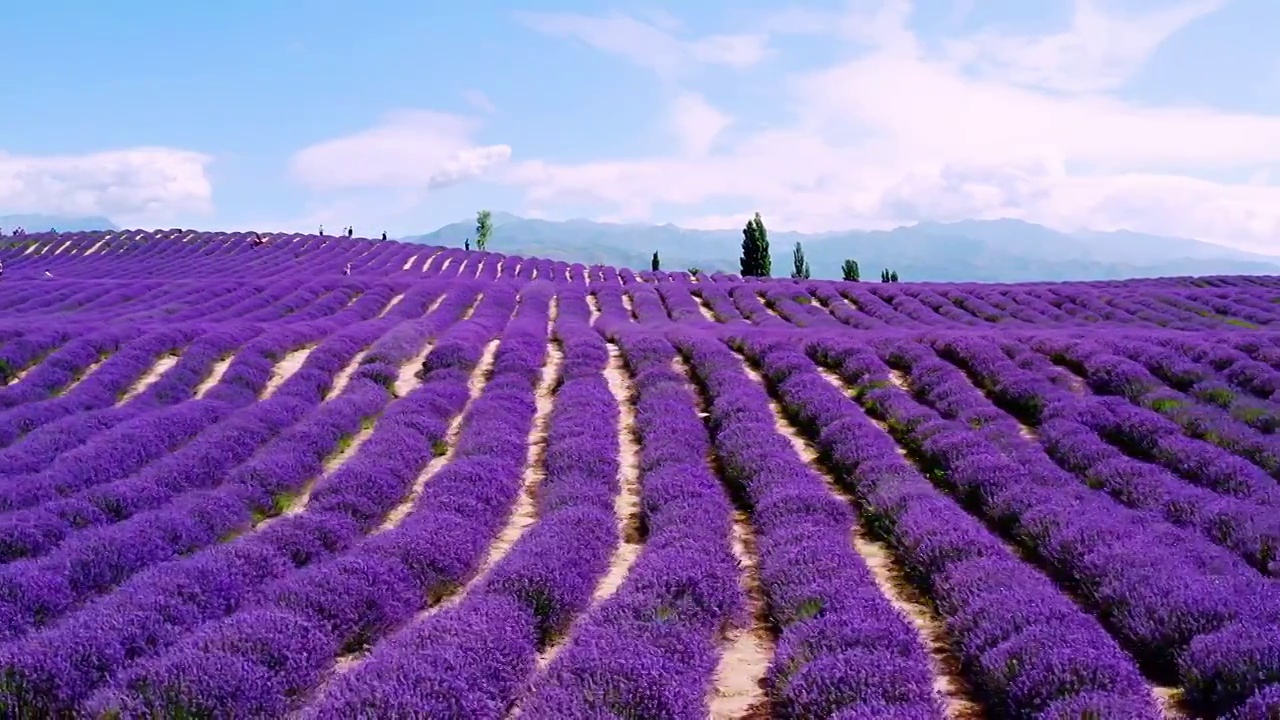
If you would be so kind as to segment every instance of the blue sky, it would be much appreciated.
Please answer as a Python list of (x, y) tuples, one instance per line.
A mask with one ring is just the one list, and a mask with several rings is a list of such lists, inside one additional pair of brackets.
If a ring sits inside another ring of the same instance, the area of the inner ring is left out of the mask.
[(734, 227), (757, 209), (778, 229), (885, 228), (926, 219), (1018, 217), (1062, 228), (1130, 229), (1195, 237), (1280, 254), (1280, 50), (1274, 45), (1280, 3), (1249, 0), (822, 0), (803, 2), (371, 2), (228, 0), (216, 3), (50, 1), (0, 4), (0, 26), (7, 29), (0, 81), (9, 110), (0, 114), (0, 213), (103, 214), (128, 225), (311, 230), (354, 224), (361, 234), (423, 232), (487, 207), (540, 217), (669, 222), (697, 227)]

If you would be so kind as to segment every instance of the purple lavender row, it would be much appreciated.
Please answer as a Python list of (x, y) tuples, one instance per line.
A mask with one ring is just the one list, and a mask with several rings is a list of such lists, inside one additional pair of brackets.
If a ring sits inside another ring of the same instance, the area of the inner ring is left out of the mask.
[(629, 717), (704, 717), (723, 632), (744, 614), (744, 597), (738, 582), (738, 564), (731, 551), (732, 505), (707, 463), (711, 443), (686, 380), (671, 369), (676, 350), (662, 337), (628, 329), (629, 322), (618, 310), (602, 316), (602, 328), (620, 345), (636, 391), (636, 427), (640, 434), (640, 499), (646, 543), (617, 591), (588, 612), (576, 626), (564, 649), (554, 658), (522, 700), (523, 715), (532, 718), (595, 718), (608, 714)]
[(30, 368), (44, 357), (72, 338), (66, 329), (59, 327), (38, 327), (8, 341), (0, 350), (0, 386), (6, 386), (21, 372)]
[(678, 323), (701, 323), (709, 321), (701, 313), (688, 288), (680, 284), (674, 283), (657, 285), (657, 292), (669, 311), (671, 319)]
[(834, 495), (777, 431), (768, 393), (744, 374), (740, 360), (715, 337), (685, 333), (675, 340), (711, 398), (709, 423), (725, 476), (743, 493), (756, 531), (761, 583), (770, 614), (780, 629), (779, 643), (767, 677), (773, 715), (782, 718), (822, 718), (854, 713), (884, 718), (941, 717), (927, 657), (913, 628), (894, 610), (849, 542), (854, 520), (848, 504)]
[(630, 289), (633, 308), (639, 322), (643, 324), (653, 324), (669, 322), (672, 318), (657, 291), (649, 285), (643, 284), (637, 284)]
[[(237, 406), (253, 402), (271, 374), (274, 356), (294, 342), (328, 332), (326, 328), (294, 327), (251, 344), (239, 359), (246, 365), (258, 354), (258, 374), (243, 378), (239, 367), (223, 376), (222, 385), (210, 393), (209, 402), (185, 402), (218, 358), (236, 349), (237, 341), (248, 333), (213, 333), (197, 339), (171, 369), (126, 407), (100, 411), (93, 427), (106, 433), (64, 455), (49, 457), (47, 445), (43, 458), (32, 452), (40, 446), (30, 444), (37, 433), (30, 434), (24, 442), (16, 444), (9, 451), (26, 450), (17, 466), (28, 467), (41, 459), (53, 460), (52, 477), (32, 474), (16, 474), (13, 465), (0, 480), (0, 506), (7, 510), (20, 509), (92, 485), (122, 477), (180, 445), (210, 425), (221, 420)], [(81, 412), (43, 426), (41, 436), (61, 435), (65, 428), (54, 428), (87, 417)], [(54, 445), (59, 453), (69, 450), (65, 443)]]
[(778, 391), (784, 408), (806, 429), (841, 482), (857, 497), (868, 517), (868, 525), (889, 541), (913, 578), (938, 609), (966, 677), (981, 694), (988, 711), (1001, 717), (1023, 718), (1125, 717), (1134, 719), (1159, 717), (1140, 672), (1098, 623), (1057, 590), (1047, 578), (1026, 565), (983, 526), (935, 488), (897, 452), (896, 444), (841, 392), (817, 372), (815, 366), (792, 342), (747, 337), (739, 341)]
[[(1072, 418), (1089, 412), (1088, 402), (1012, 365), (994, 350), (960, 338), (939, 343), (939, 351), (947, 357), (968, 358), (963, 364), (1000, 370), (977, 375), (980, 382), (999, 399), (1010, 400), (1009, 388), (1022, 388), (1020, 397), (1033, 397), (1047, 419), (1036, 430), (1044, 451), (1063, 468), (1127, 506), (1199, 532), (1209, 540), (1241, 556), (1247, 562), (1265, 573), (1273, 560), (1280, 536), (1280, 525), (1264, 507), (1192, 486), (1162, 468), (1133, 459), (1101, 439), (1094, 431)], [(911, 388), (945, 416), (976, 428), (1020, 463), (1032, 467), (1045, 463), (1036, 441), (1022, 437), (1023, 432), (1016, 422), (992, 405), (957, 368), (937, 357), (933, 351), (919, 345), (899, 343), (891, 351), (891, 360), (909, 368)]]
[[(385, 396), (376, 405), (345, 403), (326, 403), (306, 422), (284, 433), (246, 464), (237, 467), (227, 481), (214, 490), (186, 493), (176, 504), (134, 516), (127, 521), (83, 532), (48, 557), (11, 564), (0, 570), (0, 617), (7, 619), (0, 627), (12, 637), (55, 618), (88, 597), (106, 590), (146, 566), (207, 545), (246, 525), (256, 514), (272, 512), (281, 494), (296, 492), (307, 479), (319, 473), (323, 462), (342, 436), (355, 433), (361, 421), (380, 408)], [(382, 371), (377, 363), (363, 366), (357, 374), (388, 388), (395, 380), (396, 370)], [(453, 303), (453, 316), (444, 312), (433, 322), (436, 328), (446, 327), (461, 311), (461, 303)], [(402, 359), (406, 360), (417, 350), (406, 348)], [(327, 391), (327, 378), (317, 392)], [(303, 376), (306, 382), (315, 382), (315, 377)]]
[(138, 336), (140, 332), (132, 328), (119, 328), (113, 327), (88, 335), (68, 340), (63, 346), (52, 352), (30, 370), (20, 383), (0, 388), (0, 409), (7, 409), (28, 403), (46, 399), (57, 394), (78, 380), (94, 364)]
[(255, 321), (266, 321), (289, 317), (332, 293), (330, 283), (322, 280), (303, 284), (299, 286), (294, 278), (293, 289), (289, 294), (274, 302), (271, 306), (243, 316), (244, 320)]
[(771, 313), (761, 301), (754, 286), (746, 284), (730, 287), (729, 294), (737, 308), (748, 321), (757, 326), (774, 329), (787, 327), (787, 323)]
[[(133, 516), (128, 520), (84, 530), (63, 542), (56, 552), (40, 558), (18, 561), (0, 568), (0, 628), (6, 638), (18, 637), (65, 614), (79, 603), (114, 586), (149, 565), (215, 542), (251, 519), (252, 510), (271, 507), (271, 497), (261, 498), (268, 490), (300, 482), (316, 472), (327, 451), (322, 453), (303, 427), (281, 437), (268, 450), (294, 449), (278, 458), (271, 453), (235, 470), (218, 489), (184, 494), (176, 504)], [(226, 404), (207, 402), (190, 405), (205, 412), (225, 412)], [(298, 382), (318, 383), (313, 392), (324, 393), (328, 379), (306, 376)], [(287, 457), (291, 463), (282, 468), (279, 462)]]
[[(224, 341), (235, 340), (235, 336), (207, 336), (216, 343), (193, 342), (191, 350), (145, 393), (152, 402), (138, 404), (138, 408), (105, 413), (95, 428), (107, 431), (84, 439), (86, 443), (55, 459), (51, 466), (32, 474), (0, 477), (0, 506), (6, 510), (22, 509), (126, 476), (178, 448), (241, 407), (254, 402), (268, 382), (276, 361), (287, 351), (329, 333), (329, 326), (293, 326), (256, 339), (238, 355), (237, 361), (203, 400), (185, 402), (216, 360), (231, 350)], [(28, 451), (26, 461), (37, 459)]]
[[(1146, 408), (1133, 406), (1121, 396), (1098, 399), (1093, 405), (1097, 410), (1078, 417), (1081, 422), (1132, 453), (1163, 465), (1190, 481), (1219, 493), (1269, 505), (1280, 505), (1280, 484), (1261, 469), (1213, 444), (1184, 436), (1177, 424)], [(1071, 344), (1045, 338), (1033, 346), (1059, 363), (1066, 363), (1084, 373), (1085, 380), (1101, 391), (1138, 396), (1158, 382), (1138, 364), (1109, 354), (1092, 342)]]
[[(1169, 348), (1130, 339), (1114, 339), (1105, 342), (1106, 351), (1099, 347), (1090, 360), (1095, 366), (1100, 361), (1109, 366), (1105, 376), (1091, 379), (1094, 390), (1109, 394), (1122, 394), (1132, 402), (1158, 413), (1180, 426), (1190, 436), (1218, 446), (1228, 453), (1240, 455), (1274, 476), (1280, 471), (1280, 439), (1272, 435), (1280, 424), (1280, 407), (1270, 402), (1249, 398), (1238, 399), (1230, 385), (1218, 379), (1211, 369), (1191, 362)], [(1172, 382), (1173, 387), (1165, 387), (1161, 381)]]
[(1166, 676), (1175, 673), (1190, 703), (1202, 712), (1223, 715), (1236, 707), (1280, 671), (1280, 638), (1272, 630), (1280, 615), (1280, 597), (1265, 581), (1213, 563), (1215, 558), (1166, 525), (1122, 507), (1088, 489), (1059, 483), (1011, 460), (970, 427), (942, 419), (887, 381), (888, 370), (872, 351), (853, 341), (831, 342), (818, 351), (820, 361), (837, 367), (846, 381), (863, 388), (859, 400), (872, 412), (883, 416), (899, 440), (933, 464), (943, 482), (1028, 549), (1061, 578), (1070, 578), (1080, 600), (1097, 613), (1130, 653), (1153, 672)]
[[(1175, 390), (1186, 393), (1217, 410), (1226, 410), (1229, 416), (1266, 437), (1280, 429), (1280, 404), (1269, 398), (1280, 386), (1280, 373), (1269, 365), (1252, 360), (1248, 355), (1209, 337), (1194, 345), (1209, 345), (1224, 352), (1216, 357), (1224, 360), (1221, 369), (1190, 358), (1185, 351), (1194, 346), (1183, 342), (1180, 347), (1148, 337), (1130, 338), (1108, 343), (1109, 349), (1141, 364), (1150, 372)], [(1265, 461), (1280, 468), (1280, 459), (1267, 457)]]
[[(533, 669), (538, 652), (567, 630), (569, 624), (588, 604), (597, 581), (604, 573), (619, 537), (612, 501), (618, 490), (617, 405), (602, 375), (608, 358), (602, 338), (581, 317), (572, 323), (562, 315), (555, 331), (565, 350), (547, 437), (545, 477), (538, 486), (538, 521), (517, 540), (510, 550), (459, 604), (411, 625), (378, 645), (363, 664), (337, 678), (306, 716), (316, 718), (349, 717), (355, 714), (502, 718)], [(524, 465), (524, 447), (510, 447), (511, 456), (489, 456), (515, 472)]]
[(883, 327), (887, 324), (880, 319), (858, 311), (832, 286), (825, 285), (814, 288), (813, 294), (837, 320), (856, 329), (878, 329)]
[[(125, 422), (164, 406), (179, 397), (188, 397), (213, 362), (252, 339), (260, 330), (254, 326), (224, 328), (204, 334), (189, 346), (180, 361), (155, 384), (123, 405), (71, 414), (43, 425), (0, 452), (0, 475), (13, 475), (38, 471), (51, 463), (61, 455), (88, 441), (97, 434), (112, 429)], [(229, 370), (222, 379), (234, 381), (240, 375)], [(244, 395), (244, 391), (224, 393), (225, 397), (233, 399)], [(243, 381), (234, 387), (243, 391)]]
[(184, 328), (154, 330), (127, 345), (67, 393), (59, 397), (18, 407), (0, 413), (0, 446), (7, 446), (41, 426), (76, 413), (108, 407), (118, 402), (127, 390), (145, 374), (163, 355), (176, 352), (196, 337), (199, 332)]
[[(438, 598), (474, 571), (518, 493), (525, 439), (533, 416), (533, 390), (542, 363), (551, 287), (542, 283), (527, 287), (517, 317), (503, 336), (491, 378), (464, 420), (455, 458), (425, 486), (413, 512), (400, 525), (338, 557), (287, 576), (261, 589), (253, 601), (226, 619), (206, 626), (164, 653), (122, 674), (108, 691), (89, 701), (93, 712), (184, 714), (227, 713), (245, 717), (279, 716), (320, 682), (339, 656), (370, 645), (418, 611), (425, 599)], [(339, 485), (345, 497), (324, 498), (318, 489), (312, 503), (316, 511), (360, 511), (383, 504), (379, 517), (392, 509), (434, 453), (435, 440), (442, 437), (448, 418), (421, 414), (440, 400), (416, 391), (399, 403), (423, 403), (402, 416), (398, 438), (389, 430), (382, 450)], [(498, 329), (475, 324), (470, 342), (469, 367), (478, 362), (483, 344)], [(468, 371), (452, 363), (440, 369), (456, 375), (464, 388)], [(398, 458), (393, 466), (375, 459), (391, 452)], [(513, 471), (502, 458), (521, 456)], [(279, 662), (281, 649), (288, 652), (288, 663)], [(368, 525), (378, 518), (356, 519)]]
[[(387, 490), (385, 484), (363, 481), (381, 476), (381, 458), (417, 445), (409, 439), (428, 433), (424, 444), (432, 448), (444, 437), (444, 426), (466, 401), (466, 371), (447, 363), (435, 366), (412, 397), (394, 405), (395, 416), (375, 426), (374, 435), (339, 472), (322, 481), (304, 513), (284, 518), (262, 530), (204, 550), (187, 559), (160, 563), (108, 595), (43, 632), (6, 646), (0, 653), (0, 684), (10, 705), (35, 711), (67, 712), (124, 667), (170, 645), (197, 624), (225, 616), (258, 592), (261, 585), (295, 567), (302, 567), (350, 546), (369, 525), (364, 517), (353, 518), (339, 511), (343, 507), (364, 508)], [(134, 518), (131, 535), (145, 534), (149, 525), (189, 521), (203, 506), (246, 498), (227, 522), (213, 529), (217, 538), (250, 525), (252, 512), (269, 512), (278, 493), (296, 490), (304, 479), (320, 472), (319, 460), (335, 447), (342, 436), (350, 435), (388, 402), (387, 379), (396, 375), (395, 360), (402, 364), (418, 351), (414, 342), (400, 342), (398, 358), (384, 351), (387, 360), (361, 365), (343, 393), (253, 459), (217, 491), (191, 493), (174, 506)], [(470, 342), (478, 324), (508, 315), (515, 300), (493, 292), (491, 301), (477, 310), (477, 321), (452, 326), (441, 344)], [(419, 344), (451, 323), (471, 301), (464, 293), (419, 327)], [(64, 652), (67, 647), (79, 648), (73, 656)], [(121, 617), (136, 619), (122, 626)], [(152, 563), (178, 553), (165, 553)]]
[(1222, 342), (1183, 337), (1159, 338), (1159, 344), (1176, 350), (1191, 361), (1203, 364), (1219, 372), (1231, 384), (1248, 392), (1261, 399), (1280, 403), (1280, 373), (1274, 365), (1280, 363), (1280, 352), (1253, 342), (1235, 347)]
[(840, 323), (822, 308), (812, 306), (812, 296), (802, 286), (792, 288), (778, 287), (765, 290), (766, 303), (785, 319), (798, 327), (806, 328), (815, 327), (831, 329), (840, 327)]
[[(153, 465), (115, 481), (79, 488), (81, 492), (27, 511), (0, 516), (0, 561), (41, 555), (77, 531), (117, 523), (141, 512), (160, 507), (182, 493), (215, 487), (239, 464), (246, 461), (263, 445), (313, 411), (331, 388), (333, 378), (357, 353), (384, 332), (386, 325), (361, 325), (327, 339), (310, 354), (302, 367), (268, 400), (246, 406)], [(171, 426), (181, 426), (191, 410), (176, 418), (163, 417), (162, 432), (168, 432)], [(60, 478), (46, 484), (68, 495), (66, 479)], [(185, 410), (210, 402), (195, 400), (180, 406)], [(155, 435), (143, 434), (138, 443), (152, 442)]]

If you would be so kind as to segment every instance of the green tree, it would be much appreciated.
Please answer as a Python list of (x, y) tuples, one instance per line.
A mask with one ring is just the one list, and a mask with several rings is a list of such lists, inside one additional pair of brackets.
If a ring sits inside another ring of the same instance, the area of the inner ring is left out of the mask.
[(791, 277), (794, 279), (809, 279), (811, 274), (809, 265), (805, 257), (802, 245), (798, 240), (793, 247), (793, 271)]
[(743, 232), (742, 254), (740, 258), (741, 276), (764, 277), (771, 277), (771, 261), (767, 231), (758, 212), (748, 221)]
[(654, 272), (660, 272), (660, 262), (659, 253), (656, 251), (654, 251), (651, 261), (651, 270)]
[(843, 280), (853, 282), (860, 282), (860, 271), (857, 261), (851, 259), (847, 259), (843, 262), (842, 269)]
[(492, 232), (491, 212), (488, 210), (482, 210), (477, 213), (476, 234), (477, 232), (476, 245), (477, 249), (482, 252), (486, 250), (488, 241)]
[(890, 283), (895, 283), (899, 282), (899, 277), (897, 272), (894, 270), (890, 272), (889, 279)]
[(464, 241), (464, 248), (466, 251), (470, 251), (470, 238), (466, 238)]
[(889, 283), (889, 269), (882, 269), (880, 276), (880, 283)]

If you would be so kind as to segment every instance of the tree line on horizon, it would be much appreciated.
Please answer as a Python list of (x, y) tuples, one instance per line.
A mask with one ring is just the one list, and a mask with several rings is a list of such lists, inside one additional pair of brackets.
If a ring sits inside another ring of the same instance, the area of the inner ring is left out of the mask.
[[(756, 212), (743, 229), (742, 253), (740, 257), (740, 275), (744, 277), (772, 277), (772, 264), (767, 231), (760, 213)], [(488, 241), (492, 234), (492, 216), (490, 210), (481, 210), (477, 212), (476, 231), (476, 249), (481, 252), (486, 251)], [(792, 279), (810, 279), (811, 273), (801, 242), (797, 241), (792, 250), (793, 262)], [(853, 259), (845, 259), (842, 265), (842, 277), (844, 281), (861, 282), (859, 263)], [(897, 271), (886, 268), (880, 272), (880, 283), (899, 283)], [(658, 251), (654, 251), (651, 258), (651, 270), (658, 273), (661, 269), (661, 260)], [(690, 275), (696, 275), (701, 272), (700, 268), (692, 267), (687, 270)], [(468, 237), (464, 242), (464, 249), (471, 250), (471, 241)]]

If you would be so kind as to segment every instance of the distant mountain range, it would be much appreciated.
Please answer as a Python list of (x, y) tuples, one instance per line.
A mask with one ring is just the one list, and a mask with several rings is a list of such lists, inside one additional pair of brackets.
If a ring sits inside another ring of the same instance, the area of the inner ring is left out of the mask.
[[(888, 231), (838, 231), (812, 234), (773, 231), (769, 235), (775, 277), (790, 275), (794, 242), (802, 242), (814, 279), (839, 279), (845, 258), (857, 259), (864, 279), (876, 280), (882, 268), (895, 269), (903, 281), (972, 281), (993, 282), (1101, 280), (1180, 275), (1280, 274), (1280, 258), (1245, 252), (1197, 240), (1149, 235), (1126, 231), (1064, 233), (1024, 221), (1007, 219), (948, 223), (927, 222)], [(649, 269), (651, 253), (658, 250), (664, 270), (681, 270), (696, 266), (705, 271), (737, 272), (741, 240), (741, 230), (688, 230), (671, 225), (613, 224), (583, 220), (551, 221), (521, 218), (507, 213), (494, 213), (494, 231), (488, 249), (510, 254), (545, 257), (583, 263)], [(403, 241), (459, 247), (475, 234), (472, 219), (448, 225), (425, 235), (399, 238)]]
[(0, 215), (0, 229), (6, 235), (12, 235), (15, 228), (22, 227), (29, 233), (46, 232), (52, 228), (62, 232), (70, 232), (119, 229), (109, 218), (97, 216), (81, 217), (29, 214), (25, 215)]
[[(1123, 231), (1063, 233), (1018, 219), (945, 223), (927, 222), (888, 231), (837, 231), (811, 234), (775, 231), (770, 233), (774, 276), (787, 277), (792, 269), (792, 245), (802, 242), (814, 279), (839, 279), (845, 258), (857, 259), (864, 279), (875, 280), (882, 268), (895, 269), (903, 281), (960, 281), (1003, 282), (1119, 279), (1179, 275), (1280, 274), (1280, 257), (1251, 253), (1196, 240)], [(510, 254), (648, 270), (652, 252), (658, 251), (665, 270), (697, 268), (707, 271), (737, 272), (741, 240), (741, 230), (689, 230), (672, 225), (616, 224), (584, 220), (552, 221), (522, 218), (508, 213), (494, 212), (495, 230), (488, 249)], [(41, 215), (0, 215), (0, 226), (7, 235), (20, 226), (30, 232), (120, 229), (108, 218)], [(399, 238), (408, 242), (461, 247), (466, 238), (474, 238), (474, 220), (467, 219), (423, 235)]]

